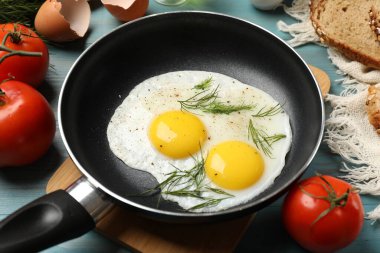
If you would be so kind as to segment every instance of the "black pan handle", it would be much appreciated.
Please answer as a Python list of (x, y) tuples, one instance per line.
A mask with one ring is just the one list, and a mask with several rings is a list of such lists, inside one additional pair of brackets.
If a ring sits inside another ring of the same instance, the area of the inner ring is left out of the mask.
[(45, 249), (54, 245), (77, 237), (89, 231), (94, 228), (95, 222), (87, 211), (71, 196), (65, 190), (59, 190), (41, 197), (21, 208), (0, 222), (0, 252), (36, 252)]
[[(37, 252), (63, 242), (80, 236), (94, 228), (96, 221), (108, 211), (111, 207), (110, 201), (102, 200), (104, 195), (84, 179), (80, 179), (66, 191), (62, 190), (55, 191), (37, 199), (21, 208), (0, 222), (0, 252)], [(102, 204), (94, 206), (97, 202)], [(94, 191), (88, 190), (89, 189), (95, 189)]]

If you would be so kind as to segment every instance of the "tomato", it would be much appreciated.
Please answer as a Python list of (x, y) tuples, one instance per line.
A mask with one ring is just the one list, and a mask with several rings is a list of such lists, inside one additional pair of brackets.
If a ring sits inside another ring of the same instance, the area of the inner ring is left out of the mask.
[[(14, 80), (18, 80), (27, 83), (37, 88), (41, 84), (45, 77), (49, 66), (49, 55), (47, 46), (38, 35), (28, 28), (20, 24), (9, 23), (0, 25), (0, 41), (4, 42), (0, 46), (0, 82), (14, 76)], [(3, 40), (7, 36), (5, 43)]]
[(285, 228), (289, 233), (301, 246), (310, 251), (315, 252), (332, 252), (345, 247), (355, 240), (361, 230), (364, 220), (364, 211), (360, 196), (352, 187), (349, 183), (331, 176), (323, 175), (319, 175), (304, 180), (293, 186), (285, 198), (282, 209), (282, 217)]
[(12, 80), (0, 84), (0, 167), (13, 166), (19, 166), (29, 164), (35, 161), (45, 154), (51, 144), (55, 134), (55, 119), (54, 114), (45, 98), (36, 90), (27, 84), (17, 81)]

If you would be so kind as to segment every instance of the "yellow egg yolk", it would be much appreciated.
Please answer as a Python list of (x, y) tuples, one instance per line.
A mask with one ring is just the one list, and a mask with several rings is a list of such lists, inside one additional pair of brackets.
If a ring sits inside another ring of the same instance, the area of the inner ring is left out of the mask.
[(207, 133), (204, 125), (199, 118), (192, 114), (181, 111), (171, 111), (158, 115), (152, 122), (149, 131), (149, 137), (152, 144), (158, 151), (167, 156), (173, 158), (185, 158), (197, 152), (207, 137)]
[(262, 157), (255, 148), (243, 142), (237, 141), (227, 141), (214, 146), (210, 151), (205, 162), (205, 171), (209, 178), (217, 185), (225, 189), (238, 190), (246, 188), (256, 183), (262, 175), (264, 170), (264, 162)]

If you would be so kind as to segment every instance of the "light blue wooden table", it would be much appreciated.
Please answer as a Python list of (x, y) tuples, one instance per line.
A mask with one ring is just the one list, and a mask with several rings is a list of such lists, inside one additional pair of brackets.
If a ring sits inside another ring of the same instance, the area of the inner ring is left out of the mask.
[[(39, 161), (32, 165), (19, 168), (12, 168), (0, 170), (0, 219), (2, 219), (23, 205), (44, 194), (47, 182), (52, 174), (68, 156), (61, 139), (58, 128), (54, 142), (48, 153)], [(46, 82), (40, 90), (47, 98), (57, 113), (57, 108), (59, 92), (65, 76), (75, 60), (83, 50), (97, 39), (121, 24), (108, 13), (96, 0), (90, 1), (92, 8), (92, 12), (90, 29), (87, 37), (83, 40), (60, 47), (49, 46), (52, 66), (49, 71)], [(236, 253), (245, 252), (304, 252), (286, 233), (281, 223), (280, 209), (282, 202), (282, 198), (258, 213), (252, 224), (236, 249)], [(162, 6), (151, 0), (147, 15), (156, 13), (183, 10), (203, 10), (223, 13), (241, 18), (255, 23), (271, 31), (284, 39), (290, 38), (288, 34), (280, 32), (276, 26), (277, 20), (283, 20), (288, 23), (295, 22), (280, 9), (268, 12), (258, 11), (251, 5), (250, 0), (192, 0), (181, 7), (170, 7)], [(51, 248), (45, 251), (50, 253), (54, 252), (58, 253), (69, 252), (73, 253), (128, 252), (128, 250), (94, 232), (90, 232), (83, 236)], [(378, 224), (372, 224), (366, 219), (362, 232), (355, 242), (340, 252), (380, 252), (380, 228)], [(315, 171), (328, 174), (339, 175), (340, 161), (339, 157), (331, 153), (326, 145), (322, 144), (316, 156), (304, 176), (305, 177), (314, 175)], [(307, 45), (296, 49), (299, 54), (309, 63), (326, 71), (332, 80), (339, 78), (335, 73), (335, 69), (327, 58), (326, 49), (315, 45)], [(380, 198), (363, 196), (363, 200), (366, 211), (373, 210), (380, 202)], [(337, 94), (341, 89), (337, 84), (333, 84), (332, 92)]]

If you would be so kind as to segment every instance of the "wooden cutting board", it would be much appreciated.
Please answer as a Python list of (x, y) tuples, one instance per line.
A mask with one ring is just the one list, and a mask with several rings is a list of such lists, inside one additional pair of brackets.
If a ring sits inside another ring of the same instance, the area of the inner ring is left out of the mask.
[[(105, 236), (139, 252), (171, 253), (208, 252), (216, 252), (220, 253), (227, 252), (232, 252), (236, 246), (253, 219), (254, 214), (234, 220), (208, 224), (171, 224), (152, 220), (144, 218), (124, 209), (120, 206), (116, 206), (96, 226), (96, 230)], [(49, 181), (45, 191), (50, 192), (59, 189), (65, 189), (82, 175), (69, 157), (58, 169)]]

